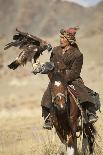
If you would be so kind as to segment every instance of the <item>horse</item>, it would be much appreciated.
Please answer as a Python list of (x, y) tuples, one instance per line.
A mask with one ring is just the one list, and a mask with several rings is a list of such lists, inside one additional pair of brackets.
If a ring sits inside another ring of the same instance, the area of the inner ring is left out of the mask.
[[(81, 136), (82, 136), (82, 154), (85, 155), (89, 154), (93, 155), (94, 151), (94, 147), (95, 137), (96, 129), (95, 131), (94, 125), (88, 122), (87, 114), (87, 110), (84, 108), (79, 104), (75, 89), (73, 85), (71, 84), (67, 84), (66, 80), (65, 82), (65, 77), (66, 73), (65, 70), (61, 69), (56, 70), (55, 68), (53, 72), (52, 71), (50, 66), (48, 67), (50, 68), (41, 72), (41, 68), (39, 69), (40, 71), (38, 71), (38, 66), (34, 73), (48, 74), (48, 76), (50, 80), (50, 88), (52, 100), (52, 105), (50, 109), (50, 116), (52, 124), (55, 127), (56, 131), (56, 132), (62, 143), (65, 144), (67, 151), (68, 155), (76, 155), (77, 153), (77, 138)], [(78, 124), (79, 117), (80, 119), (81, 124), (78, 126), (79, 122)], [(77, 131), (81, 132), (79, 136), (77, 136)], [(50, 72), (47, 71), (50, 70)]]
[[(81, 129), (79, 129), (79, 132), (83, 135), (82, 140), (82, 153), (83, 155), (87, 155), (87, 149), (90, 151), (88, 152), (92, 155), (94, 150), (94, 146), (95, 136), (95, 130), (94, 125), (86, 122), (85, 124), (86, 118), (85, 114), (86, 116), (86, 111), (82, 110), (78, 103), (77, 105), (77, 100), (74, 89), (73, 88), (72, 89), (73, 85), (68, 85), (67, 87), (67, 83), (66, 83), (64, 78), (65, 72), (63, 71), (58, 71), (49, 75), (50, 82), (50, 86), (52, 99), (52, 106), (50, 111), (50, 115), (52, 123), (56, 130), (56, 132), (60, 139), (63, 144), (65, 144), (67, 151), (67, 152), (69, 155), (73, 155), (77, 154), (77, 136), (76, 134), (78, 130), (78, 116), (79, 118), (80, 116), (83, 121), (83, 123), (81, 123)], [(87, 146), (86, 145), (88, 145), (88, 149)], [(88, 142), (85, 142), (86, 141)]]

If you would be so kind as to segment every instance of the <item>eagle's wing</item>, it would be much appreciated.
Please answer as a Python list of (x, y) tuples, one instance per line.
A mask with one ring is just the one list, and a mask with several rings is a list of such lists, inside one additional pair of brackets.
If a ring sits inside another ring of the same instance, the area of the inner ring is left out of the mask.
[(30, 46), (31, 44), (34, 45), (40, 46), (41, 43), (42, 45), (43, 40), (42, 40), (39, 38), (35, 36), (31, 35), (27, 33), (22, 32), (17, 29), (16, 28), (16, 33), (17, 34), (13, 35), (13, 42), (11, 42), (5, 45), (4, 51), (5, 50), (6, 50), (11, 47), (13, 46), (16, 47), (20, 47), (18, 48), (23, 49), (25, 45), (29, 44)]
[[(20, 53), (16, 59), (10, 64), (8, 66), (9, 68), (14, 70), (19, 66), (23, 65), (24, 66), (29, 60), (31, 63), (32, 59), (36, 56), (34, 55), (37, 55), (37, 53), (39, 53), (38, 57), (36, 58), (38, 58), (40, 54), (37, 47), (33, 45), (34, 46), (30, 45), (27, 47), (25, 44), (24, 50), (21, 52)], [(35, 62), (37, 61), (35, 60), (34, 60)]]
[(39, 58), (40, 54), (47, 49), (49, 52), (52, 48), (51, 45), (46, 42), (43, 40), (35, 36), (31, 35), (27, 33), (22, 32), (17, 29), (16, 28), (17, 33), (13, 36), (13, 42), (8, 43), (5, 47), (4, 50), (6, 50), (11, 47), (13, 47), (11, 46), (18, 47), (21, 51), (22, 49), (22, 51), (16, 59), (17, 60), (15, 60), (10, 64), (7, 66), (11, 69), (16, 69), (19, 65), (23, 65), (27, 63), (28, 61), (32, 61), (33, 58), (35, 63), (38, 58)]

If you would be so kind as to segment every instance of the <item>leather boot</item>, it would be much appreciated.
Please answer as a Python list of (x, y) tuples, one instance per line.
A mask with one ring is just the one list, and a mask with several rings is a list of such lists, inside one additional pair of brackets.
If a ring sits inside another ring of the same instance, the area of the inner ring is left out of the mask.
[(51, 130), (52, 128), (52, 124), (50, 116), (50, 110), (48, 108), (44, 107), (42, 107), (42, 117), (44, 117), (44, 123), (43, 128), (46, 129)]
[(96, 112), (95, 107), (96, 106), (92, 105), (88, 107), (88, 111), (89, 111), (88, 115), (89, 123), (95, 123), (98, 119), (97, 115), (96, 117)]

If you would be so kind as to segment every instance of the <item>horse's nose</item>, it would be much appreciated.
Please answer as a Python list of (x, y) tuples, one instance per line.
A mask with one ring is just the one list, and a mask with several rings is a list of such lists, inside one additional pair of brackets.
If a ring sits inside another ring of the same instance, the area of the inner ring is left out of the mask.
[(54, 107), (56, 107), (58, 111), (65, 111), (66, 108), (66, 104), (62, 105), (64, 104), (57, 105), (59, 104), (54, 104)]
[(60, 107), (63, 109), (63, 105), (61, 103)]
[(62, 111), (63, 109), (63, 112), (66, 108), (66, 104), (63, 105), (62, 103), (60, 106)]

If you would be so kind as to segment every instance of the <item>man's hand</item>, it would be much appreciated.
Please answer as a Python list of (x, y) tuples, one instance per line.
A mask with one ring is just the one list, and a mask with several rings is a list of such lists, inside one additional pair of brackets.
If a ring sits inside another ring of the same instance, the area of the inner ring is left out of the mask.
[(35, 71), (34, 69), (32, 73), (36, 75), (36, 74), (41, 72), (41, 68), (36, 68)]
[(42, 65), (41, 74), (47, 74), (54, 69), (54, 63), (52, 62), (47, 62)]
[(36, 76), (37, 73), (46, 74), (47, 74), (54, 69), (54, 63), (50, 62), (47, 62), (41, 65), (37, 66), (38, 67), (34, 70), (33, 70), (32, 74), (33, 72)]
[(52, 45), (46, 41), (42, 41), (43, 45), (45, 45), (45, 47), (48, 51), (49, 53), (52, 49)]

